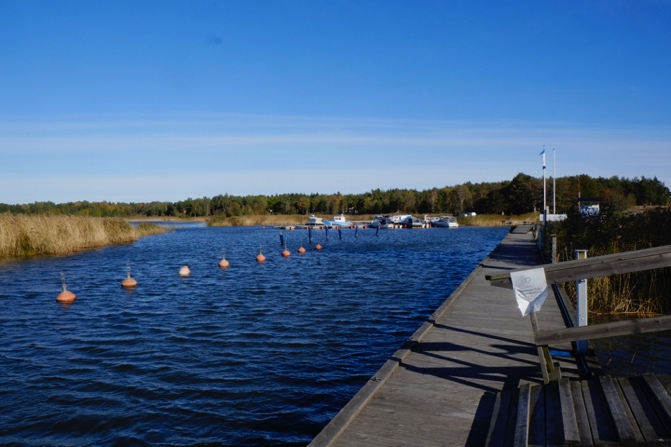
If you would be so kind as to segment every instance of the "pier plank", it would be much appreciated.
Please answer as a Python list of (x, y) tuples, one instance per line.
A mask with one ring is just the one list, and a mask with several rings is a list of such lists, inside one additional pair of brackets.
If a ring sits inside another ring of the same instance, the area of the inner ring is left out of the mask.
[(515, 426), (514, 447), (526, 447), (529, 443), (529, 430), (531, 414), (531, 407), (532, 393), (531, 384), (527, 383), (520, 386), (516, 422)]
[(517, 389), (509, 390), (502, 390), (497, 396), (493, 412), (492, 421), (488, 435), (486, 445), (489, 447), (498, 447), (511, 446), (513, 442), (515, 422), (517, 413), (517, 403), (519, 400), (519, 392)]
[(577, 445), (585, 447), (594, 445), (589, 421), (582, 391), (581, 383), (577, 381), (574, 381), (570, 383), (571, 391), (579, 434), (580, 441)]
[[(531, 390), (529, 402), (529, 413), (528, 420), (524, 421), (527, 425), (528, 439), (527, 446), (532, 447), (544, 447), (546, 440), (546, 405), (544, 388), (539, 385), (531, 385)], [(518, 420), (518, 426), (522, 422)]]
[(599, 378), (602, 389), (608, 409), (613, 420), (614, 427), (620, 443), (623, 446), (635, 445), (637, 439), (631, 422), (627, 414), (617, 391), (610, 376), (604, 376)]
[(664, 438), (668, 435), (665, 428), (648, 399), (646, 395), (643, 382), (640, 378), (618, 378), (617, 381), (625, 397), (634, 419), (643, 439), (639, 439), (639, 445), (668, 445)]
[(662, 419), (665, 420), (667, 426), (671, 427), (671, 397), (665, 388), (657, 377), (651, 374), (644, 374), (643, 378), (652, 392), (655, 400), (659, 405)]
[(617, 435), (615, 431), (608, 407), (597, 379), (595, 379), (581, 382), (582, 394), (588, 418), (594, 446), (619, 446)]
[(577, 418), (576, 411), (571, 390), (570, 383), (568, 378), (563, 378), (558, 381), (558, 394), (561, 416), (560, 416), (562, 423), (562, 437), (565, 445), (575, 445), (580, 443), (580, 436)]

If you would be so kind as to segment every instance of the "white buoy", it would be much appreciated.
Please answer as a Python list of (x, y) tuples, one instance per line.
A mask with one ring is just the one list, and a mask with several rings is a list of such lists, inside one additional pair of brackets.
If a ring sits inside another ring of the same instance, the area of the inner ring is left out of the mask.
[(179, 273), (180, 276), (185, 277), (190, 275), (190, 267), (189, 269), (188, 265), (184, 265), (184, 266), (180, 268)]

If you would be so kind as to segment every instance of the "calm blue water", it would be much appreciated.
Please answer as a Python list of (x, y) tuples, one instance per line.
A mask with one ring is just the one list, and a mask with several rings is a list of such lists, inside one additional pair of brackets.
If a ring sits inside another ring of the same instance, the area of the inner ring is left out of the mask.
[[(282, 259), (278, 230), (258, 227), (210, 228), (199, 225), (182, 225), (169, 234), (147, 237), (131, 245), (113, 247), (56, 258), (0, 262), (0, 444), (32, 445), (159, 446), (211, 445), (242, 446), (305, 446), (503, 238), (508, 228), (473, 228), (406, 230), (358, 230), (344, 230), (340, 241), (337, 232), (329, 231), (330, 241), (324, 241), (324, 231), (313, 231), (313, 243), (320, 242), (325, 249), (314, 251), (305, 230), (282, 231), (292, 256)], [(69, 306), (54, 301), (61, 289), (61, 271), (78, 299)], [(128, 292), (119, 285), (126, 275), (126, 262), (130, 262), (137, 289)], [(217, 267), (224, 248), (231, 267), (225, 271)], [(177, 272), (184, 263), (190, 265), (192, 276), (182, 279)], [(264, 265), (254, 261), (260, 246), (268, 259)], [(301, 256), (296, 250), (302, 243), (309, 250)]]

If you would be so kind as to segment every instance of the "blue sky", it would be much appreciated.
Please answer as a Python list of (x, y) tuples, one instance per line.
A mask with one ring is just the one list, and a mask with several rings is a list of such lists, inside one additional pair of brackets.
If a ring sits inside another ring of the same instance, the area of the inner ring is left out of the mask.
[[(121, 202), (174, 201), (219, 194), (362, 193), (373, 189), (410, 188), (419, 190), (471, 182), (510, 180), (519, 172), (542, 177), (540, 150), (546, 146), (548, 174), (635, 177), (656, 177), (671, 187), (671, 0), (644, 1), (534, 1), (260, 0), (126, 1), (2, 0), (0, 4), (0, 203), (63, 202), (80, 200)], [(556, 149), (556, 169), (552, 162), (552, 149)]]

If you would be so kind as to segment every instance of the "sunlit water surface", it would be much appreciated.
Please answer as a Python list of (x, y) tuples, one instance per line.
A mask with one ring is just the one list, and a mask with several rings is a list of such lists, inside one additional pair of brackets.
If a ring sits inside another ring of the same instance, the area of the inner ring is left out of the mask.
[[(131, 245), (110, 247), (69, 256), (0, 262), (0, 444), (34, 445), (157, 446), (213, 445), (248, 446), (300, 446), (308, 443), (377, 370), (496, 246), (506, 233), (507, 228), (473, 228), (405, 230), (343, 230), (341, 240), (337, 232), (314, 231), (312, 246), (305, 230), (281, 232), (292, 255), (283, 259), (279, 230), (259, 227), (209, 228), (202, 225), (180, 225), (172, 233), (144, 238)], [(77, 299), (72, 305), (61, 305), (55, 299), (61, 289), (61, 271)], [(131, 261), (131, 274), (139, 283), (136, 290), (126, 291), (119, 285), (126, 275), (126, 263)], [(224, 271), (217, 266), (224, 248), (231, 267)], [(192, 276), (183, 279), (177, 274), (182, 265), (189, 264)], [(263, 265), (254, 261), (260, 246), (268, 260)], [(296, 252), (301, 244), (308, 250), (304, 255)], [(318, 241), (325, 247), (321, 252), (313, 248)]]

